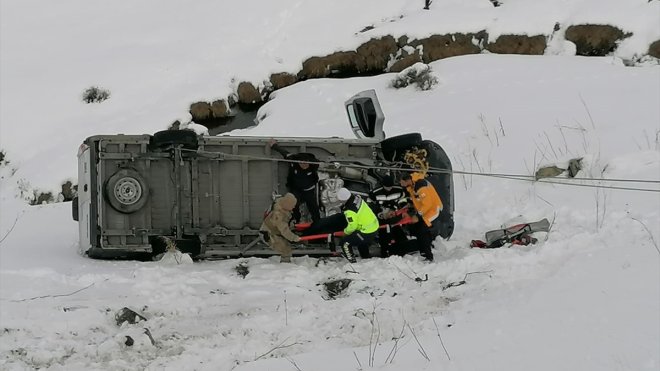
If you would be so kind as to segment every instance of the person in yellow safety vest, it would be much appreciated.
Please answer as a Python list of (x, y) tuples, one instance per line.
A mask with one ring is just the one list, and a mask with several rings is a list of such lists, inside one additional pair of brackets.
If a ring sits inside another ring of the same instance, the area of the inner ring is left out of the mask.
[(406, 173), (400, 177), (400, 185), (405, 188), (410, 196), (417, 215), (412, 216), (413, 223), (410, 227), (411, 234), (416, 237), (419, 250), (421, 255), (428, 261), (433, 261), (432, 245), (434, 237), (434, 230), (436, 229), (434, 223), (438, 218), (443, 209), (443, 204), (434, 186), (429, 180), (425, 179), (424, 174), (416, 172), (414, 173)]
[(359, 195), (353, 195), (347, 188), (340, 188), (337, 193), (337, 199), (343, 202), (342, 210), (347, 222), (347, 226), (344, 231), (345, 236), (341, 243), (343, 255), (352, 263), (357, 262), (353, 252), (353, 246), (357, 247), (359, 253), (362, 258), (370, 258), (369, 246), (374, 240), (379, 227), (379, 222), (376, 216), (367, 203)]

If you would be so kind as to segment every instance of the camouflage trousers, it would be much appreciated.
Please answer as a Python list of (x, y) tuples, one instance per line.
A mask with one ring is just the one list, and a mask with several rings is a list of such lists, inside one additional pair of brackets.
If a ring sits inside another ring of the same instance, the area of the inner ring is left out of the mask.
[(272, 249), (279, 253), (284, 258), (292, 256), (292, 246), (290, 242), (286, 239), (280, 236), (270, 235), (270, 239), (269, 244)]

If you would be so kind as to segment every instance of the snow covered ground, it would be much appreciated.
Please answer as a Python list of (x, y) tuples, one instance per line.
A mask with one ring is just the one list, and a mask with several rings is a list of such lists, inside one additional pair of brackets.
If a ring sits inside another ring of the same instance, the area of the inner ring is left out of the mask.
[[(297, 38), (300, 48), (270, 44), (281, 55), (284, 70), (300, 63), (301, 57), (352, 45), (354, 30), (405, 11), (422, 33), (420, 2), (383, 1), (375, 10), (372, 2), (356, 3), (372, 12), (357, 12), (358, 17), (341, 17), (349, 1), (336, 2), (331, 9), (309, 9), (320, 6), (292, 1), (288, 11), (265, 8), (259, 10), (229, 9), (246, 18), (217, 20), (217, 33), (202, 31), (215, 19), (211, 1), (192, 6), (201, 21), (192, 23), (175, 3), (151, 3), (163, 8), (160, 20), (147, 17), (148, 2), (137, 4), (129, 15), (115, 3), (18, 1), (1, 3), (0, 149), (7, 149), (10, 164), (0, 167), (0, 368), (10, 370), (285, 370), (658, 370), (660, 358), (660, 193), (521, 181), (473, 175), (455, 175), (456, 231), (450, 241), (435, 241), (436, 262), (428, 264), (416, 256), (363, 260), (352, 266), (340, 259), (294, 258), (294, 264), (279, 264), (277, 258), (198, 262), (181, 266), (150, 262), (92, 260), (77, 254), (77, 224), (71, 220), (69, 203), (29, 207), (14, 197), (19, 179), (46, 186), (75, 174), (75, 153), (80, 142), (90, 133), (151, 132), (164, 127), (194, 99), (223, 93), (231, 77), (216, 71), (232, 70), (252, 77), (274, 66), (270, 57), (255, 62), (247, 57), (254, 34), (230, 34), (218, 41), (234, 22), (266, 19), (262, 14), (276, 14), (263, 29), (279, 24), (281, 35), (304, 37), (302, 31), (321, 13), (348, 26), (345, 36), (317, 34), (326, 38), (313, 45)], [(624, 67), (618, 57), (597, 58), (478, 55), (443, 60), (430, 64), (440, 83), (431, 91), (389, 88), (393, 75), (351, 79), (306, 81), (280, 91), (260, 110), (261, 125), (231, 135), (352, 136), (343, 111), (343, 101), (358, 91), (375, 88), (386, 116), (385, 129), (389, 136), (417, 130), (444, 147), (457, 169), (482, 173), (533, 174), (538, 165), (563, 164), (571, 158), (584, 157), (582, 178), (651, 180), (656, 183), (607, 181), (561, 180), (575, 184), (660, 190), (660, 66)], [(555, 222), (549, 235), (539, 234), (538, 245), (487, 250), (468, 249), (469, 241), (504, 223), (547, 217)], [(646, 1), (609, 4), (624, 9), (589, 13), (594, 2), (585, 1), (552, 10), (563, 17), (611, 17), (629, 25)], [(96, 83), (109, 87), (114, 96), (102, 105), (88, 106), (76, 101), (82, 89)], [(322, 284), (345, 277), (354, 280), (342, 295), (330, 301)], [(148, 318), (146, 322), (116, 326), (114, 316), (124, 306)], [(491, 16), (495, 8), (476, 2), (434, 2), (445, 11), (464, 11), (467, 3)], [(92, 17), (101, 30), (115, 30), (97, 40), (81, 33)], [(533, 19), (550, 18), (549, 12), (524, 12), (522, 1), (504, 3)], [(47, 97), (51, 100), (31, 99), (46, 116), (30, 116), (30, 97)], [(190, 56), (190, 40), (197, 42), (199, 55)], [(245, 264), (249, 272), (243, 279), (235, 269)], [(656, 37), (653, 23), (640, 27)], [(216, 40), (220, 51), (208, 47), (208, 40)], [(546, 10), (550, 2), (538, 1), (534, 4)], [(139, 31), (145, 34), (138, 39), (128, 37)], [(223, 52), (238, 59), (219, 59)], [(34, 16), (19, 19), (28, 9)], [(127, 347), (126, 335), (136, 342)], [(147, 327), (155, 344), (143, 332)], [(18, 51), (29, 57), (19, 61)], [(218, 81), (207, 79), (215, 71)]]

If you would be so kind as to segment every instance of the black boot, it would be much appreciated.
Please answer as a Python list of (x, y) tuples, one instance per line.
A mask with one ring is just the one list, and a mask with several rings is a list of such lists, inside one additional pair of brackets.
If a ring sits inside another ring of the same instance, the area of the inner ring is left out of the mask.
[(353, 253), (352, 248), (349, 243), (344, 243), (342, 246), (342, 255), (351, 263), (356, 263), (357, 261)]

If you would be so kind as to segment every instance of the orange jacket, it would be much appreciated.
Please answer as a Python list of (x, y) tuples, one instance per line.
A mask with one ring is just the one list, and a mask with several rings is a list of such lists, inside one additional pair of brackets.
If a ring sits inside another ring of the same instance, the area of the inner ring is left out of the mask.
[(421, 215), (427, 226), (431, 226), (431, 224), (440, 214), (443, 209), (443, 204), (435, 188), (430, 181), (424, 178), (424, 175), (416, 172), (411, 175), (413, 183), (413, 185), (406, 188), (411, 197), (414, 206), (417, 212)]

